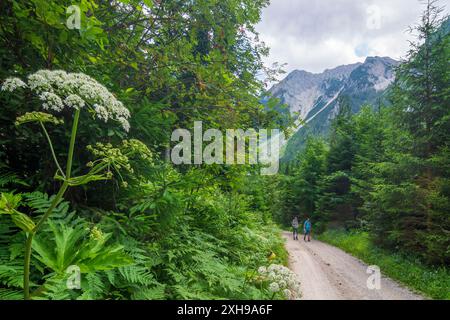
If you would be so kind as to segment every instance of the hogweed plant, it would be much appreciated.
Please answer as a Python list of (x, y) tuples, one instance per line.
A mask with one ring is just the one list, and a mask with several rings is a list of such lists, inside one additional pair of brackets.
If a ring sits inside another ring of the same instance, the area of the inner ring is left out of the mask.
[(281, 295), (285, 298), (291, 300), (299, 299), (301, 295), (300, 283), (295, 273), (286, 267), (281, 265), (272, 264), (268, 267), (261, 266), (258, 270), (258, 280), (262, 283), (268, 283), (268, 289), (271, 294), (272, 292), (272, 300), (277, 294)]
[[(28, 76), (26, 83), (18, 78), (7, 78), (2, 85), (2, 91), (23, 93), (28, 90), (42, 102), (42, 111), (28, 112), (16, 119), (16, 126), (37, 122), (42, 130), (48, 144), (57, 169), (55, 179), (62, 182), (59, 190), (48, 209), (36, 223), (30, 218), (16, 209), (19, 203), (16, 198), (2, 195), (0, 213), (11, 214), (13, 222), (27, 234), (25, 246), (23, 290), (25, 299), (30, 299), (30, 264), (33, 239), (60, 201), (69, 187), (84, 185), (92, 181), (111, 179), (113, 170), (120, 175), (119, 170), (133, 171), (128, 161), (130, 156), (137, 154), (144, 158), (151, 158), (151, 153), (144, 144), (136, 140), (124, 141), (120, 148), (115, 148), (111, 145), (98, 143), (93, 146), (88, 146), (88, 150), (93, 154), (95, 160), (87, 164), (88, 174), (72, 177), (72, 164), (77, 133), (81, 112), (89, 112), (93, 119), (105, 122), (115, 122), (128, 132), (130, 126), (128, 120), (130, 116), (129, 110), (111, 93), (102, 85), (92, 78), (82, 73), (69, 73), (62, 71), (41, 70)], [(49, 125), (64, 125), (63, 120), (58, 119), (53, 113), (57, 114), (64, 110), (69, 110), (73, 112), (73, 120), (65, 168), (64, 170), (57, 157), (50, 137), (46, 128)]]

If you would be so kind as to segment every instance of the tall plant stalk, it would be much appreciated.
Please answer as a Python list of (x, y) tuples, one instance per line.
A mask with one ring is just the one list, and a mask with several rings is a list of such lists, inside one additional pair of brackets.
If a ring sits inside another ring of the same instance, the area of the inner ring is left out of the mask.
[[(25, 248), (24, 269), (24, 299), (27, 300), (31, 299), (30, 292), (30, 267), (31, 257), (33, 238), (51, 214), (62, 198), (69, 187), (69, 181), (71, 174), (74, 150), (78, 125), (80, 115), (80, 111), (78, 108), (75, 113), (70, 140), (69, 150), (66, 167), (66, 172), (63, 183), (60, 188), (57, 194), (53, 200), (50, 206), (38, 222), (31, 232), (29, 232), (26, 242)], [(41, 124), (50, 146), (54, 160), (59, 170), (63, 173), (56, 158), (54, 151), (53, 146), (44, 126)]]

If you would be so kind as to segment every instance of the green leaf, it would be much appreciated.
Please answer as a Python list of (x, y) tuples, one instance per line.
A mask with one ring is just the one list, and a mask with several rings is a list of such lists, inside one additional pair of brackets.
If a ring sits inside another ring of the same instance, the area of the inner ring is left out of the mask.
[[(96, 181), (109, 180), (108, 176), (103, 175), (93, 174), (89, 174), (85, 175), (71, 178), (67, 180), (69, 186), (79, 186), (87, 184), (91, 182)], [(56, 178), (55, 179), (64, 181), (65, 180), (62, 176), (58, 175), (54, 177)]]
[(20, 204), (22, 198), (21, 194), (17, 194), (15, 195), (12, 193), (1, 193), (0, 202), (0, 214), (13, 214), (15, 210)]
[(5, 214), (10, 215), (12, 220), (16, 226), (25, 231), (29, 232), (33, 230), (36, 224), (25, 214), (20, 212), (16, 209), (20, 204), (22, 198), (21, 194), (6, 193), (2, 193), (0, 200), (0, 214)]
[(139, 71), (138, 65), (137, 62), (132, 62), (131, 61), (130, 66), (137, 71)]
[(82, 224), (74, 227), (65, 225), (64, 223), (56, 223), (50, 220), (48, 224), (52, 233), (38, 235), (33, 242), (33, 248), (36, 258), (52, 270), (58, 273), (63, 274), (69, 266), (74, 265), (80, 267), (81, 272), (85, 273), (103, 270), (108, 270), (119, 267), (130, 265), (133, 261), (124, 251), (122, 245), (107, 245), (110, 234), (104, 234), (98, 230), (90, 233), (88, 228)]
[(12, 221), (14, 222), (16, 226), (17, 226), (26, 232), (31, 232), (35, 227), (36, 226), (32, 219), (26, 215), (16, 210), (15, 210), (13, 214), (11, 214)]

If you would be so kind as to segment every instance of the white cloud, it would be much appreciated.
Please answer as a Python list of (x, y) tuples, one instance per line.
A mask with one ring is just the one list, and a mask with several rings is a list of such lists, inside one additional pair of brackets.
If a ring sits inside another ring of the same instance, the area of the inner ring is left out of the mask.
[(365, 54), (370, 55), (389, 56), (395, 59), (399, 59), (406, 54), (408, 47), (408, 39), (412, 38), (406, 31), (409, 25), (417, 23), (424, 7), (419, 1), (413, 0), (272, 0), (270, 6), (263, 11), (262, 21), (257, 27), (260, 37), (271, 49), (271, 55), (265, 60), (269, 65), (274, 62), (287, 63), (286, 71), (290, 72), (296, 69), (301, 69), (313, 72), (321, 72), (325, 69), (335, 67), (339, 65), (353, 63), (365, 60)]

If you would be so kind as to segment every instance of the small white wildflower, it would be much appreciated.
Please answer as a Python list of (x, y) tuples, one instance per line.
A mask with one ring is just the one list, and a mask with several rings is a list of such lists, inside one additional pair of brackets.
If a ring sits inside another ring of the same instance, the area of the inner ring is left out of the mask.
[(100, 105), (96, 104), (94, 104), (94, 109), (96, 113), (98, 119), (102, 120), (105, 122), (107, 122), (109, 118), (109, 114), (106, 108)]
[(67, 77), (64, 81), (58, 84), (58, 86), (61, 92), (67, 94), (77, 92), (78, 89), (80, 84), (79, 81), (73, 78), (69, 77)]
[(23, 88), (27, 87), (26, 83), (24, 82), (20, 79), (15, 77), (5, 79), (2, 85), (1, 90), (4, 91), (12, 92), (18, 88)]
[(70, 94), (69, 97), (68, 95), (64, 101), (65, 104), (70, 107), (76, 109), (80, 109), (84, 107), (85, 103), (85, 102), (82, 98), (75, 94)]
[(46, 91), (47, 92), (51, 92), (53, 91), (52, 87), (49, 82), (45, 77), (38, 73), (34, 73), (36, 74), (29, 75), (28, 78), (28, 85), (32, 91), (39, 93)]
[(284, 291), (283, 289), (283, 292), (285, 296), (287, 299), (291, 298), (292, 293), (291, 292), (289, 289), (285, 289)]
[(266, 274), (267, 270), (266, 267), (262, 266), (258, 268), (258, 273), (261, 274)]
[(129, 110), (126, 108), (124, 106), (122, 102), (115, 99), (114, 96), (111, 95), (112, 101), (110, 101), (111, 109), (115, 114), (117, 117), (121, 117), (128, 118), (131, 116)]
[(94, 99), (98, 96), (99, 92), (98, 92), (96, 87), (90, 84), (84, 84), (79, 88), (79, 92), (81, 96), (87, 100), (96, 100)]
[(64, 106), (63, 102), (59, 96), (51, 92), (42, 92), (39, 97), (43, 103), (43, 108), (46, 110), (50, 109), (51, 110), (56, 111), (58, 112), (63, 110)]
[(122, 126), (125, 131), (128, 132), (129, 132), (130, 126), (129, 122), (124, 118), (123, 117), (119, 117), (118, 120)]
[(295, 279), (289, 278), (288, 280), (288, 284), (290, 287), (294, 287), (292, 286), (296, 285), (297, 281)]
[(275, 280), (276, 276), (276, 274), (272, 271), (268, 273), (268, 279), (271, 280)]
[(269, 291), (274, 292), (278, 292), (280, 289), (278, 283), (274, 282), (270, 284), (269, 287)]
[(280, 269), (280, 273), (284, 275), (285, 276), (287, 276), (291, 273), (289, 269), (285, 268), (284, 267), (281, 271)]

